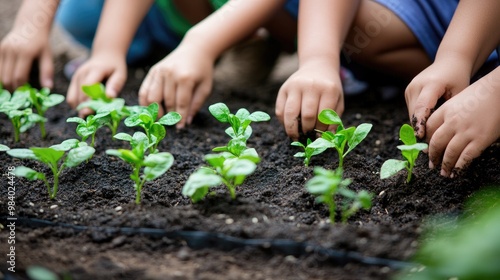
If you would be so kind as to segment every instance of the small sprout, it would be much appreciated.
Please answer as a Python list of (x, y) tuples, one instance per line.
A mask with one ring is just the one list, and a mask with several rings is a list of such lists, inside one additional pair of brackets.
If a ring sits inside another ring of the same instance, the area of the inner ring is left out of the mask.
[[(318, 117), (319, 121), (327, 125), (338, 125), (335, 133), (329, 131), (321, 132), (322, 136), (309, 145), (307, 146), (314, 149), (327, 148), (334, 148), (337, 150), (339, 157), (339, 167), (343, 167), (343, 163), (345, 156), (364, 140), (372, 128), (372, 124), (364, 123), (361, 124), (356, 127), (345, 128), (338, 114), (334, 110), (326, 109), (321, 111)], [(346, 144), (349, 146), (346, 152)]]
[(46, 164), (51, 170), (53, 174), (53, 183), (51, 187), (45, 174), (24, 166), (15, 167), (14, 174), (19, 177), (23, 177), (29, 180), (43, 180), (47, 188), (50, 199), (54, 199), (57, 193), (59, 184), (59, 177), (64, 169), (78, 166), (82, 162), (89, 159), (94, 153), (95, 149), (89, 146), (85, 142), (80, 142), (76, 139), (71, 139), (63, 142), (63, 143), (46, 148), (33, 147), (29, 149), (12, 149), (7, 152), (10, 156), (21, 159), (29, 159), (38, 161)]
[(342, 179), (343, 173), (342, 168), (337, 168), (334, 172), (320, 167), (315, 167), (314, 172), (315, 176), (306, 183), (307, 190), (312, 194), (317, 196), (316, 201), (319, 203), (323, 203), (328, 206), (330, 215), (329, 216), (331, 223), (335, 223), (335, 214), (337, 207), (335, 200), (335, 195), (338, 194), (353, 202), (351, 204), (345, 203), (342, 209), (342, 222), (346, 222), (348, 218), (354, 214), (360, 209), (370, 209), (371, 205), (371, 194), (365, 191), (356, 193), (346, 187), (351, 183), (351, 179)]
[(252, 129), (250, 125), (253, 122), (269, 121), (270, 117), (266, 112), (258, 111), (251, 113), (246, 109), (243, 108), (238, 110), (236, 114), (232, 114), (227, 106), (223, 103), (217, 103), (209, 106), (209, 110), (214, 117), (221, 123), (229, 123), (232, 127), (227, 128), (225, 132), (231, 137), (231, 139), (227, 146), (217, 147), (213, 149), (213, 151), (220, 152), (227, 151), (232, 153), (237, 157), (244, 150), (246, 149), (246, 142), (252, 134)]
[(192, 174), (190, 176), (183, 187), (182, 194), (191, 198), (194, 204), (204, 198), (208, 192), (210, 187), (214, 187), (223, 184), (228, 188), (232, 199), (236, 199), (236, 187), (242, 184), (246, 178), (254, 172), (260, 159), (255, 149), (251, 148), (243, 151), (239, 157), (236, 156), (228, 152), (223, 152), (219, 154), (210, 154), (205, 156), (205, 159), (210, 166), (211, 167), (202, 167)]
[(153, 103), (146, 107), (141, 106), (129, 107), (129, 109), (131, 112), (130, 116), (126, 118), (124, 122), (127, 127), (132, 127), (139, 126), (143, 128), (148, 138), (150, 143), (153, 143), (149, 149), (151, 154), (155, 152), (160, 141), (165, 138), (166, 134), (166, 130), (164, 126), (165, 125), (171, 126), (177, 123), (181, 120), (181, 116), (176, 112), (170, 112), (162, 117), (157, 121), (159, 106), (157, 103)]
[[(53, 93), (51, 94), (49, 88), (43, 88), (39, 91), (33, 88), (29, 85), (25, 85), (20, 88), (16, 89), (29, 92), (30, 101), (32, 105), (35, 109), (38, 115), (44, 118), (45, 114), (48, 109), (57, 105), (63, 102), (65, 98), (63, 95)], [(39, 122), (42, 139), (46, 137), (45, 125), (46, 119)]]
[[(155, 141), (150, 142), (150, 141), (147, 135), (141, 132), (136, 132), (133, 136), (123, 133), (119, 133), (114, 136), (117, 139), (128, 141), (133, 149), (131, 150), (124, 149), (112, 150), (106, 150), (106, 154), (118, 157), (132, 166), (133, 171), (130, 177), (134, 182), (134, 188), (136, 192), (135, 204), (141, 204), (141, 192), (145, 182), (154, 180), (164, 174), (172, 165), (174, 161), (174, 157), (169, 152), (159, 152), (150, 154), (146, 157), (145, 153), (147, 149), (155, 145)], [(143, 167), (144, 171), (141, 176), (140, 172)]]
[(78, 124), (76, 129), (76, 133), (81, 137), (81, 141), (84, 142), (91, 136), (91, 142), (90, 146), (94, 148), (95, 140), (95, 135), (98, 129), (102, 127), (109, 122), (109, 114), (105, 113), (99, 113), (95, 115), (89, 115), (84, 119), (77, 117), (72, 117), (67, 119), (67, 122), (73, 122)]
[(82, 91), (91, 99), (80, 104), (77, 108), (77, 110), (81, 110), (83, 108), (89, 108), (93, 110), (98, 114), (109, 115), (108, 122), (104, 124), (109, 127), (111, 131), (113, 137), (116, 133), (121, 120), (130, 115), (130, 113), (125, 105), (125, 100), (121, 98), (110, 98), (106, 96), (104, 84), (99, 83), (91, 85), (86, 85), (82, 86)]
[(38, 123), (46, 122), (45, 118), (33, 112), (30, 101), (30, 96), (29, 91), (17, 90), (11, 95), (8, 91), (3, 89), (0, 84), (0, 112), (4, 113), (8, 116), (12, 123), (14, 132), (14, 142), (19, 142), (20, 138), (20, 134), (26, 131)]
[(307, 141), (306, 145), (303, 145), (301, 142), (297, 141), (291, 143), (292, 146), (296, 146), (300, 147), (305, 151), (303, 152), (298, 152), (293, 156), (299, 158), (304, 158), (304, 164), (307, 168), (309, 166), (311, 159), (311, 157), (320, 154), (326, 150), (327, 149), (326, 147), (314, 148), (309, 145), (312, 143), (312, 140), (308, 138)]
[(400, 149), (403, 156), (406, 160), (402, 160), (390, 159), (384, 162), (381, 168), (380, 175), (380, 179), (385, 179), (395, 175), (401, 170), (405, 168), (407, 169), (408, 173), (406, 182), (409, 183), (411, 180), (413, 168), (420, 151), (427, 149), (428, 145), (425, 143), (418, 143), (412, 127), (408, 124), (404, 124), (400, 129), (399, 136), (400, 134), (400, 140), (405, 144), (397, 146), (398, 149)]

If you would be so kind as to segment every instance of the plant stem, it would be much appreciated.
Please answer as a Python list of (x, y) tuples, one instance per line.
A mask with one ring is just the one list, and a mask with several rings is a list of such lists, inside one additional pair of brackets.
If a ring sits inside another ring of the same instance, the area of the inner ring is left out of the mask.
[(410, 163), (410, 168), (409, 166), (408, 173), (406, 183), (409, 183), (411, 181), (413, 166), (414, 168), (414, 163)]
[(40, 130), (42, 139), (45, 139), (46, 137), (45, 123), (43, 122), (38, 123), (40, 124)]
[(14, 142), (16, 143), (20, 141), (20, 125), (13, 119), (11, 119), (12, 125), (13, 125), (14, 135)]
[(94, 147), (95, 139), (95, 134), (96, 133), (92, 134), (91, 141), (91, 145), (89, 146)]
[(60, 174), (64, 168), (64, 163), (58, 171), (57, 167), (57, 163), (53, 164), (50, 164), (50, 166), (52, 170), (54, 178), (53, 181), (54, 179), (52, 190), (50, 193), (50, 199), (54, 199), (56, 196), (58, 189), (59, 182), (59, 178)]

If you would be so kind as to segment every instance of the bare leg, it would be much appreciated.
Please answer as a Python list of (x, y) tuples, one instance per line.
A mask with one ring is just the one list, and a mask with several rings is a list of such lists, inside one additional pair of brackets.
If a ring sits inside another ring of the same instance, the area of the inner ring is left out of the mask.
[(431, 64), (431, 61), (417, 39), (403, 21), (391, 11), (384, 6), (370, 0), (362, 0), (351, 30), (347, 38), (344, 48), (344, 55), (349, 59), (353, 59), (365, 65), (381, 69), (393, 75), (406, 79), (411, 79)]

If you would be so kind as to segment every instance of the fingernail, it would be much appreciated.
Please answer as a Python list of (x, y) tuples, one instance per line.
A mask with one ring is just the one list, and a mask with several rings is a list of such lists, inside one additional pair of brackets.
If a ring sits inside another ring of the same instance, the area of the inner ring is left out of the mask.
[(191, 116), (190, 115), (187, 119), (187, 124), (191, 125), (190, 124), (192, 123), (193, 117)]
[(432, 161), (429, 161), (429, 167), (430, 169), (434, 169), (435, 166), (434, 165)]
[(448, 177), (448, 174), (443, 168), (440, 173), (440, 175), (444, 177)]
[(455, 176), (454, 172), (453, 174), (452, 172), (450, 175), (450, 179), (451, 177), (453, 179)]
[(50, 79), (45, 79), (43, 82), (43, 86), (48, 88), (52, 88), (53, 86), (53, 81)]
[(176, 127), (176, 129), (183, 129), (184, 128), (184, 124), (177, 124)]

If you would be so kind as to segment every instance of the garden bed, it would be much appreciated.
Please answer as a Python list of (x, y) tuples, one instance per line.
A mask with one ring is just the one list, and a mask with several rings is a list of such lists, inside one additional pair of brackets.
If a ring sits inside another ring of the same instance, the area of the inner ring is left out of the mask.
[[(315, 198), (305, 190), (305, 182), (312, 177), (313, 165), (334, 169), (339, 159), (333, 150), (312, 158), (311, 167), (304, 167), (302, 160), (292, 157), (299, 149), (292, 146), (281, 125), (274, 116), (274, 101), (280, 84), (270, 84), (261, 88), (237, 92), (223, 92), (217, 88), (189, 128), (179, 131), (167, 126), (167, 137), (159, 144), (159, 150), (171, 152), (175, 158), (174, 166), (164, 175), (144, 186), (141, 205), (135, 206), (133, 184), (129, 177), (131, 168), (119, 159), (106, 155), (105, 149), (128, 147), (127, 142), (111, 140), (109, 130), (103, 129), (98, 132), (96, 140), (96, 153), (90, 161), (72, 169), (66, 169), (61, 176), (60, 188), (55, 200), (50, 200), (43, 182), (16, 179), (15, 209), (17, 218), (44, 220), (40, 223), (30, 220), (19, 221), (16, 231), (16, 270), (21, 272), (29, 266), (40, 265), (76, 279), (388, 279), (397, 272), (399, 263), (366, 264), (360, 255), (385, 260), (410, 261), (417, 248), (427, 218), (437, 214), (453, 216), (459, 214), (466, 199), (474, 192), (487, 186), (500, 183), (499, 163), (500, 149), (498, 143), (489, 148), (457, 179), (440, 178), (438, 170), (428, 170), (426, 155), (421, 156), (417, 162), (412, 183), (405, 184), (406, 172), (386, 180), (379, 180), (380, 167), (387, 158), (400, 158), (398, 134), (400, 126), (409, 121), (403, 95), (391, 100), (382, 101), (376, 93), (371, 91), (360, 96), (347, 98), (343, 122), (348, 126), (372, 122), (373, 129), (366, 139), (345, 158), (344, 177), (354, 179), (350, 187), (357, 191), (364, 189), (374, 194), (372, 210), (359, 212), (350, 218), (347, 224), (329, 224), (327, 207), (315, 203)], [(272, 121), (252, 124), (253, 134), (247, 145), (256, 149), (262, 159), (256, 170), (237, 190), (237, 199), (232, 201), (225, 187), (216, 188), (214, 194), (195, 205), (181, 195), (181, 190), (189, 175), (204, 163), (203, 158), (212, 148), (227, 143), (228, 137), (224, 132), (225, 126), (217, 122), (207, 110), (207, 106), (216, 102), (225, 102), (233, 112), (240, 108), (265, 111), (272, 116)], [(64, 103), (48, 111), (47, 140), (40, 140), (38, 127), (21, 136), (21, 142), (13, 145), (10, 122), (3, 114), (0, 118), (0, 143), (12, 147), (49, 146), (70, 138), (77, 138), (74, 123), (66, 123), (66, 119), (77, 114)], [(5, 174), (9, 167), (23, 164), (39, 171), (49, 171), (46, 167), (31, 161), (21, 161), (0, 153), (0, 169)], [(331, 258), (322, 250), (294, 250), (289, 246), (280, 247), (282, 239), (349, 254)], [(122, 94), (128, 105), (137, 104), (137, 91), (141, 82), (132, 74)], [(7, 187), (0, 190), (0, 217), (7, 217)], [(58, 75), (54, 92), (65, 93), (69, 83)], [(265, 238), (265, 243), (255, 246), (239, 246), (241, 241)], [(2, 253), (5, 257), (7, 230), (1, 230), (0, 235)], [(195, 232), (202, 236), (197, 239), (186, 238), (185, 234)], [(119, 131), (130, 133), (136, 131), (121, 125)], [(6, 262), (2, 260), (0, 268), (5, 274)]]

